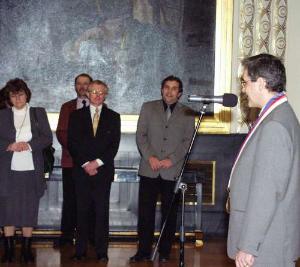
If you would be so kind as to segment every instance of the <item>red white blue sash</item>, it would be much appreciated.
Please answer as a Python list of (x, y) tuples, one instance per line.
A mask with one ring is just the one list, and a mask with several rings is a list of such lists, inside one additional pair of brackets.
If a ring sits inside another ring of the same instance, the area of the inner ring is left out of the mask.
[(247, 135), (242, 145), (236, 158), (232, 168), (228, 185), (228, 189), (230, 186), (230, 184), (233, 172), (240, 157), (249, 140), (250, 140), (256, 130), (263, 120), (276, 108), (280, 105), (287, 101), (287, 97), (285, 94), (281, 94), (273, 100), (262, 112)]

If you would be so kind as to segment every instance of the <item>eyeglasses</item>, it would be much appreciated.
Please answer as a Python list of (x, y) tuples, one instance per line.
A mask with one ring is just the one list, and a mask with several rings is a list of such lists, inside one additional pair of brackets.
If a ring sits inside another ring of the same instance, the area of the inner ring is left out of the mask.
[(102, 91), (98, 91), (94, 89), (91, 89), (87, 91), (91, 94), (93, 94), (97, 96), (102, 96), (107, 94), (107, 93)]
[(242, 87), (243, 89), (249, 81), (250, 83), (251, 81), (252, 80), (247, 80), (247, 81), (242, 78), (240, 79), (240, 83)]
[(20, 98), (25, 96), (27, 95), (23, 92), (21, 92), (19, 93), (11, 94), (9, 95), (11, 99), (12, 98)]

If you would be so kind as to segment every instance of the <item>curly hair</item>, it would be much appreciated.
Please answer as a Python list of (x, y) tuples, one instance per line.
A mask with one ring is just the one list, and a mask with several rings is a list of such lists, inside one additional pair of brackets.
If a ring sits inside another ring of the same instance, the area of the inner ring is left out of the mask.
[(12, 106), (12, 104), (9, 98), (10, 93), (16, 94), (22, 91), (25, 93), (26, 97), (26, 102), (29, 103), (31, 98), (31, 92), (27, 85), (25, 81), (19, 78), (15, 78), (8, 81), (5, 86), (5, 92), (7, 99), (9, 105)]

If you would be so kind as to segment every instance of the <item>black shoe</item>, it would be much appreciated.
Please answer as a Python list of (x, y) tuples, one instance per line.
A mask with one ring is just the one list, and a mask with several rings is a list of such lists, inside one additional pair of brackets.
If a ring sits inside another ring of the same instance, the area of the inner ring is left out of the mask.
[(129, 258), (129, 262), (131, 263), (140, 262), (147, 261), (151, 261), (151, 259), (150, 255), (145, 255), (137, 253), (135, 255)]
[(71, 258), (71, 260), (78, 261), (85, 260), (86, 258), (86, 254), (84, 253), (85, 254), (81, 254), (75, 253)]
[(170, 259), (170, 257), (165, 255), (159, 255), (159, 262), (161, 263), (165, 263), (169, 261)]
[(106, 263), (110, 260), (109, 259), (107, 255), (108, 254), (98, 254), (97, 256), (97, 260), (101, 262)]

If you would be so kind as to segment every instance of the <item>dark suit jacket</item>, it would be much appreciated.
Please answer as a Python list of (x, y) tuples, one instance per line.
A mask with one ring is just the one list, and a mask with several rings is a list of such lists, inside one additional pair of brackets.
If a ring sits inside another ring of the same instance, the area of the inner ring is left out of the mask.
[[(36, 192), (38, 196), (42, 196), (46, 187), (44, 176), (44, 162), (42, 152), (43, 149), (52, 143), (52, 133), (49, 124), (46, 112), (44, 108), (35, 108), (39, 127), (38, 130), (33, 113), (33, 109), (30, 107), (30, 118), (31, 124), (32, 138), (29, 143), (32, 150), (33, 160), (35, 171), (36, 184), (36, 188), (33, 188)], [(6, 109), (0, 110), (0, 181), (0, 195), (4, 196), (10, 194), (9, 181), (11, 167), (11, 163), (13, 152), (6, 151), (9, 144), (15, 142), (16, 135), (16, 131), (14, 126), (13, 113), (11, 107)]]
[(89, 107), (83, 108), (75, 111), (71, 114), (68, 129), (68, 148), (74, 161), (75, 176), (81, 176), (86, 175), (83, 168), (81, 166), (85, 163), (99, 158), (105, 164), (99, 168), (97, 176), (104, 177), (102, 178), (113, 180), (114, 174), (114, 158), (118, 150), (120, 141), (120, 115), (112, 110), (103, 105), (100, 117), (100, 121), (98, 127), (96, 136), (94, 137), (93, 132), (92, 121)]
[(73, 163), (72, 158), (67, 148), (67, 135), (69, 119), (71, 113), (75, 110), (76, 110), (77, 103), (77, 99), (73, 99), (73, 100), (67, 102), (63, 104), (60, 111), (58, 123), (56, 131), (56, 135), (58, 140), (62, 147), (62, 151), (61, 166), (64, 168), (69, 168), (73, 167)]

